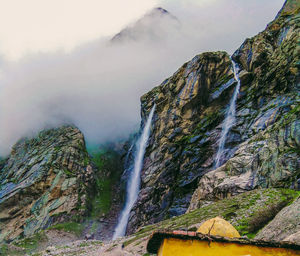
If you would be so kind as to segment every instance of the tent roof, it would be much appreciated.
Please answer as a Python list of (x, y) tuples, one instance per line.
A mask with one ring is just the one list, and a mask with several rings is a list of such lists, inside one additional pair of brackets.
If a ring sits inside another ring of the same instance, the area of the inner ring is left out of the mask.
[(198, 232), (204, 234), (212, 235), (216, 235), (225, 237), (234, 238), (240, 237), (240, 235), (238, 231), (227, 221), (220, 217), (216, 217), (206, 221), (201, 225), (197, 231)]

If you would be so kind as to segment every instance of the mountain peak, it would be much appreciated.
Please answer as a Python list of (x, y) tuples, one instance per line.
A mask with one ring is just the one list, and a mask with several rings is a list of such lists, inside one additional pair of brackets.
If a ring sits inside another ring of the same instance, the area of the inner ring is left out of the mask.
[(151, 37), (158, 37), (165, 33), (162, 32), (162, 27), (164, 27), (163, 29), (173, 28), (177, 26), (179, 22), (177, 18), (165, 9), (161, 7), (156, 7), (148, 12), (134, 23), (124, 28), (111, 39), (112, 43), (127, 41), (127, 40), (134, 41), (138, 40), (142, 38)]
[(157, 8), (153, 8), (151, 12), (150, 10), (150, 13), (157, 13), (166, 14), (170, 14), (167, 10), (161, 7), (155, 7)]

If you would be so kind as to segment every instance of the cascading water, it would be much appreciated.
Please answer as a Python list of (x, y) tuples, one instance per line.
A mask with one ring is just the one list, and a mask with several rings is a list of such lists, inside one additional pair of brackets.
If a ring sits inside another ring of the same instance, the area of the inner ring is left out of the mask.
[(152, 120), (154, 114), (155, 108), (155, 104), (152, 108), (144, 128), (140, 138), (139, 139), (136, 144), (136, 153), (134, 161), (134, 167), (129, 179), (127, 186), (127, 191), (125, 207), (121, 213), (118, 224), (116, 228), (113, 236), (113, 240), (114, 240), (125, 235), (126, 229), (128, 222), (130, 212), (134, 204), (137, 199), (140, 188), (140, 173), (143, 166), (143, 161), (146, 148), (148, 139), (149, 139)]
[(221, 164), (221, 157), (223, 156), (226, 139), (228, 133), (231, 128), (234, 124), (235, 123), (236, 103), (237, 97), (239, 93), (240, 87), (240, 80), (238, 74), (239, 68), (237, 64), (231, 59), (232, 64), (234, 73), (234, 77), (237, 82), (237, 85), (235, 89), (234, 93), (230, 102), (230, 105), (227, 111), (225, 119), (222, 125), (222, 129), (221, 136), (217, 153), (215, 161), (215, 168), (219, 167)]

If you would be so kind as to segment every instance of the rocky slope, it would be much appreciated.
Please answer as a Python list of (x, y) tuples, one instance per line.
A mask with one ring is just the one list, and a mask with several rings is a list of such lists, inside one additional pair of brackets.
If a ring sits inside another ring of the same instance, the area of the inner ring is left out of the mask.
[(110, 239), (113, 233), (113, 229), (118, 219), (118, 213), (122, 204), (122, 197), (120, 183), (121, 176), (123, 171), (121, 157), (114, 149), (94, 148), (90, 155), (87, 151), (83, 134), (74, 126), (64, 126), (59, 128), (47, 130), (40, 132), (37, 137), (29, 139), (23, 139), (14, 146), (11, 153), (7, 159), (1, 161), (0, 168), (0, 241), (9, 242), (13, 240), (34, 235), (41, 230), (54, 227), (61, 230), (74, 231), (78, 237), (88, 236), (103, 240)]
[(56, 223), (65, 221), (78, 220), (86, 214), (87, 204), (86, 197), (92, 185), (93, 168), (89, 165), (89, 158), (85, 146), (84, 138), (82, 134), (77, 128), (67, 126), (42, 132), (35, 138), (22, 140), (14, 146), (10, 155), (2, 164), (0, 175), (0, 240), (4, 240), (9, 241), (19, 237), (32, 235), (37, 231)]
[(213, 200), (220, 199), (257, 188), (279, 187), (299, 189), (300, 168), (299, 155), (300, 132), (299, 127), (299, 45), (299, 1), (287, 1), (275, 20), (269, 24), (265, 30), (254, 37), (245, 41), (232, 57), (240, 67), (239, 75), (241, 82), (241, 87), (237, 102), (236, 122), (229, 132), (225, 144), (226, 150), (221, 159), (222, 166), (214, 171), (214, 163), (225, 113), (236, 84), (233, 74), (233, 69), (230, 57), (226, 52), (216, 52), (200, 54), (184, 65), (171, 77), (142, 97), (142, 115), (144, 121), (153, 104), (157, 105), (151, 136), (145, 157), (142, 175), (142, 188), (137, 202), (132, 212), (127, 233), (131, 233), (142, 226), (185, 213), (188, 209), (193, 210)]
[[(151, 225), (143, 227), (130, 236), (111, 242), (104, 242), (93, 240), (79, 240), (70, 233), (54, 230), (48, 230), (40, 232), (31, 237), (12, 243), (5, 248), (0, 249), (0, 254), (7, 255), (23, 255), (30, 252), (35, 251), (35, 255), (98, 255), (109, 256), (126, 255), (143, 256), (147, 255), (146, 246), (149, 237), (153, 231), (165, 229), (195, 230), (205, 221), (210, 218), (217, 216), (221, 216), (232, 224), (243, 235), (247, 235), (253, 237), (255, 230), (259, 229), (284, 207), (278, 216), (295, 211), (295, 198), (299, 196), (298, 192), (288, 189), (259, 189), (234, 196), (228, 199), (220, 200), (189, 213), (179, 216)], [(292, 228), (298, 219), (294, 219), (287, 227)], [(292, 237), (288, 237), (287, 241), (294, 241)], [(284, 230), (281, 226), (277, 232)], [(284, 205), (294, 202), (290, 205), (286, 207)], [(288, 218), (286, 224), (292, 219)], [(291, 214), (286, 216), (293, 216)]]

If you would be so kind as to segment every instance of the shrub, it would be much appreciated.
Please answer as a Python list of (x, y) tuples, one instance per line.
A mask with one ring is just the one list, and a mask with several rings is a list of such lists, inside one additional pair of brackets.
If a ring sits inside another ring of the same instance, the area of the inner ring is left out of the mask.
[(49, 229), (64, 230), (62, 231), (74, 233), (75, 235), (80, 236), (82, 234), (84, 227), (84, 225), (80, 223), (71, 222), (68, 222), (64, 223), (60, 223), (52, 226), (47, 229)]

